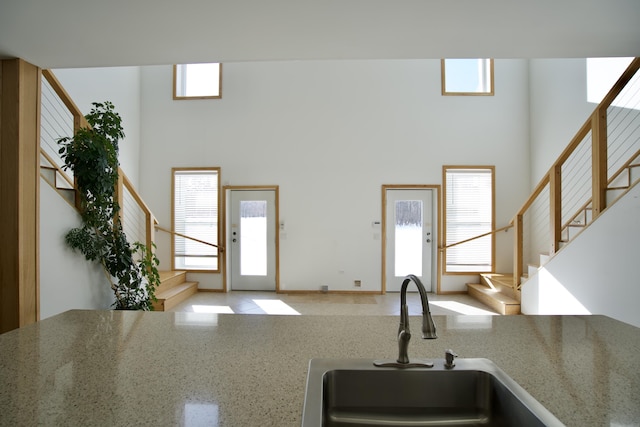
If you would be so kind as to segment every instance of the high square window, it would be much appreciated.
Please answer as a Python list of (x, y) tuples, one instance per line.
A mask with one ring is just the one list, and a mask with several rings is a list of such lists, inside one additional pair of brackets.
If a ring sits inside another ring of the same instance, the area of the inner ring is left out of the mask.
[(494, 95), (493, 59), (475, 58), (470, 59), (441, 59), (441, 68), (442, 95), (478, 95), (490, 96)]
[(173, 99), (177, 100), (186, 99), (216, 99), (222, 97), (222, 65), (219, 63), (202, 63), (200, 64), (180, 64), (174, 65), (174, 78)]

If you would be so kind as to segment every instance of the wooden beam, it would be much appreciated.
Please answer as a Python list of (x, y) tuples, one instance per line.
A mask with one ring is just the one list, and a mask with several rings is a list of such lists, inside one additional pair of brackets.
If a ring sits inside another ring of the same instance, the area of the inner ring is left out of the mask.
[(39, 259), (38, 254), (39, 232), (39, 145), (40, 113), (40, 84), (41, 74), (38, 68), (20, 59), (0, 60), (0, 241), (3, 247), (0, 256), (0, 334), (37, 321), (39, 317)]

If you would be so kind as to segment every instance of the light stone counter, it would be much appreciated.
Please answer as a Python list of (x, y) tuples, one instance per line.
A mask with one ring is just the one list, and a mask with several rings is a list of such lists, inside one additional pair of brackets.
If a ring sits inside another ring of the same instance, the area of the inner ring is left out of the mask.
[[(396, 358), (398, 318), (386, 316), (293, 316), (229, 315), (111, 311), (71, 311), (0, 336), (0, 426), (54, 425), (59, 426), (199, 425), (244, 426), (300, 426), (308, 363), (311, 358)], [(419, 340), (420, 317), (411, 317), (411, 325), (416, 333), (409, 347), (409, 357), (443, 358), (445, 348), (452, 348), (462, 357), (481, 357), (491, 359), (563, 422), (573, 426), (640, 426), (640, 329), (602, 316), (434, 316), (439, 338), (431, 341)]]

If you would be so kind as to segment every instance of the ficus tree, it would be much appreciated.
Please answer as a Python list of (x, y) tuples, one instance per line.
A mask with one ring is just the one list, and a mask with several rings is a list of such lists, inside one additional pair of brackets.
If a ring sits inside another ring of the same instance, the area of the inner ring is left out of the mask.
[(90, 126), (78, 129), (73, 137), (64, 137), (57, 140), (60, 146), (59, 153), (64, 163), (63, 169), (73, 171), (79, 196), (79, 207), (83, 223), (81, 227), (71, 229), (65, 236), (66, 244), (83, 254), (87, 260), (99, 263), (105, 272), (115, 296), (114, 308), (119, 309), (131, 309), (152, 310), (155, 299), (155, 290), (160, 283), (158, 268), (159, 261), (154, 252), (155, 246), (150, 247), (140, 242), (130, 244), (123, 230), (118, 214), (120, 210), (116, 195), (116, 189), (119, 177), (118, 143), (124, 136), (121, 117), (114, 109), (114, 105), (109, 101), (102, 103), (93, 103), (93, 109), (85, 116)]

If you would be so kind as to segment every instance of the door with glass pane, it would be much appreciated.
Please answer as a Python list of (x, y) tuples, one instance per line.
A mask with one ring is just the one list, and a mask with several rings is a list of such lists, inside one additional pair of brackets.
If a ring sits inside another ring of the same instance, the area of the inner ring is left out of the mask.
[[(411, 274), (420, 278), (427, 291), (431, 291), (433, 278), (433, 272), (432, 268), (435, 242), (433, 219), (433, 189), (385, 189), (385, 223), (384, 227), (385, 237), (385, 290), (391, 292), (399, 291), (404, 277)], [(417, 290), (412, 286), (410, 290)]]
[(230, 286), (232, 290), (257, 290), (276, 291), (276, 190), (230, 190), (230, 214), (228, 242), (230, 249)]

